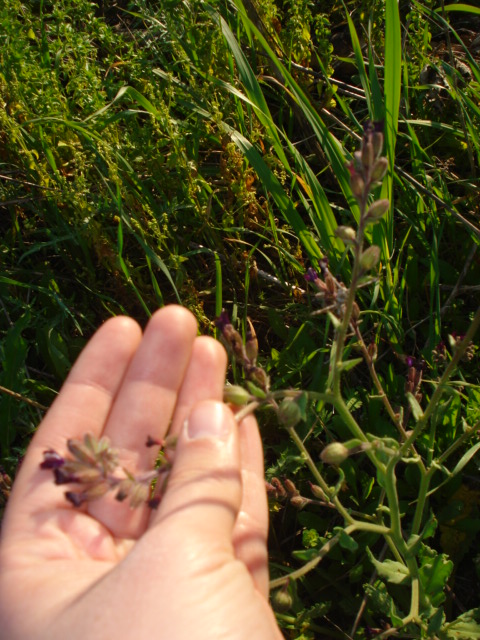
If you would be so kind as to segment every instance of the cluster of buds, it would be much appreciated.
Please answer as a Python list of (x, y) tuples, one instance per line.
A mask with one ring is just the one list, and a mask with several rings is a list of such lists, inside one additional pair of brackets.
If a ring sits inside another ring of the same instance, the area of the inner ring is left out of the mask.
[[(383, 123), (366, 122), (360, 150), (355, 152), (352, 162), (348, 166), (350, 174), (350, 181), (353, 194), (360, 204), (364, 203), (371, 189), (382, 181), (388, 169), (388, 159), (381, 155), (384, 141), (383, 131)], [(365, 214), (366, 221), (374, 222), (380, 219), (387, 212), (389, 201), (380, 200), (371, 204)]]
[[(342, 282), (337, 280), (330, 272), (328, 266), (328, 259), (325, 257), (319, 261), (320, 272), (321, 278), (315, 269), (309, 268), (305, 275), (305, 280), (311, 283), (316, 290), (315, 297), (321, 301), (322, 309), (313, 313), (316, 315), (322, 313), (330, 312), (334, 313), (337, 317), (342, 318), (344, 314), (346, 301), (347, 300), (348, 290)], [(357, 303), (354, 303), (352, 315), (352, 320), (358, 320), (360, 313)]]
[[(82, 440), (72, 439), (67, 440), (67, 448), (70, 455), (64, 457), (51, 448), (43, 453), (43, 460), (40, 465), (41, 469), (53, 471), (55, 485), (73, 484), (78, 486), (78, 490), (65, 491), (65, 498), (75, 507), (79, 507), (84, 503), (100, 499), (110, 491), (115, 491), (115, 500), (122, 501), (128, 498), (132, 508), (145, 504), (155, 509), (158, 505), (164, 484), (158, 480), (163, 476), (165, 480), (171, 465), (168, 459), (168, 448), (172, 446), (169, 442), (160, 442), (151, 438), (147, 439), (146, 446), (163, 445), (164, 450), (160, 452), (158, 467), (137, 477), (124, 468), (119, 472), (118, 452), (112, 447), (108, 438), (104, 436), (99, 439), (87, 433)], [(156, 481), (154, 490), (151, 486)]]
[(270, 385), (269, 379), (265, 371), (261, 367), (257, 366), (258, 346), (258, 342), (254, 328), (249, 318), (247, 318), (248, 324), (248, 329), (246, 333), (246, 339), (244, 343), (240, 335), (231, 322), (226, 310), (222, 310), (221, 314), (215, 321), (215, 325), (220, 331), (228, 350), (232, 353), (236, 360), (243, 368), (245, 372), (246, 378), (250, 381), (264, 393), (268, 393)]
[[(466, 335), (459, 333), (453, 330), (449, 337), (449, 341), (454, 352), (458, 348), (463, 341)], [(476, 346), (470, 341), (462, 357), (463, 360), (470, 362), (474, 358), (476, 350)]]
[(411, 393), (416, 398), (418, 402), (421, 402), (423, 396), (420, 391), (423, 373), (427, 362), (421, 358), (416, 358), (412, 356), (407, 356), (405, 361), (408, 368), (407, 373), (407, 377), (405, 385), (405, 393)]
[(272, 499), (281, 502), (288, 502), (295, 508), (299, 510), (303, 509), (311, 500), (301, 495), (293, 482), (289, 479), (284, 479), (282, 483), (278, 478), (273, 477), (270, 482), (266, 482), (266, 488), (268, 496)]
[(446, 361), (447, 357), (447, 351), (446, 346), (444, 341), (440, 341), (435, 347), (432, 351), (432, 359), (434, 363), (438, 365), (442, 364)]
[[(364, 133), (360, 149), (354, 153), (353, 160), (349, 163), (348, 167), (352, 192), (360, 207), (360, 230), (357, 234), (353, 228), (340, 225), (335, 231), (336, 235), (347, 245), (354, 245), (358, 248), (363, 239), (363, 229), (365, 225), (377, 223), (389, 209), (390, 204), (388, 199), (375, 200), (368, 205), (369, 194), (373, 187), (381, 183), (388, 169), (388, 159), (381, 155), (384, 141), (383, 130), (383, 123), (377, 123), (367, 122), (364, 128)], [(380, 251), (379, 247), (372, 245), (360, 254), (359, 258), (361, 270), (365, 273), (373, 269), (378, 263), (380, 259)]]

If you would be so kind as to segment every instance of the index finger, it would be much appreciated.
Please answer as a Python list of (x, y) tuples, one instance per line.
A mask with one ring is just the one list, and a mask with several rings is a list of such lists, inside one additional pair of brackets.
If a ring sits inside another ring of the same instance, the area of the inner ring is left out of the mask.
[(82, 438), (85, 433), (89, 432), (96, 436), (100, 435), (111, 409), (112, 404), (131, 360), (141, 340), (141, 330), (138, 324), (130, 318), (118, 316), (107, 321), (93, 336), (78, 358), (57, 397), (41, 423), (28, 449), (14, 484), (7, 508), (4, 525), (8, 527), (9, 517), (14, 513), (19, 518), (32, 512), (66, 506), (64, 495), (52, 482), (51, 474), (39, 468), (45, 450), (53, 449), (61, 453), (65, 451), (67, 438)]

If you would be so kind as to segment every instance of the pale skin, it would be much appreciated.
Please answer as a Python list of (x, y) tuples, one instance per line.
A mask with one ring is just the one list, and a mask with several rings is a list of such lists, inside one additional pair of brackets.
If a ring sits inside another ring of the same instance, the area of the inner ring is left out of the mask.
[[(237, 425), (231, 410), (221, 402), (227, 360), (222, 346), (209, 337), (197, 337), (196, 319), (182, 307), (169, 306), (155, 313), (143, 334), (135, 321), (124, 317), (111, 318), (99, 329), (79, 357), (61, 391), (35, 434), (16, 479), (2, 526), (0, 549), (0, 638), (7, 640), (151, 640), (281, 640), (282, 636), (268, 602), (268, 574), (266, 544), (268, 514), (264, 484), (262, 447), (255, 419), (251, 416)], [(108, 496), (77, 510), (64, 499), (64, 487), (54, 485), (51, 472), (38, 467), (47, 448), (65, 453), (67, 438), (82, 438), (85, 432), (108, 436), (120, 452), (122, 464), (135, 472), (151, 468), (157, 452), (144, 446), (147, 436), (161, 439), (168, 433), (179, 435), (166, 494), (155, 512), (143, 507), (134, 510)]]

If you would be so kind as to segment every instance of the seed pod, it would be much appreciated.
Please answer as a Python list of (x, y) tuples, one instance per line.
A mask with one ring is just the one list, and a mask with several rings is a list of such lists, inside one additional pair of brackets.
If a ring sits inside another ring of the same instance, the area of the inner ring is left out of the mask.
[(372, 245), (361, 255), (360, 260), (360, 265), (363, 271), (368, 271), (374, 268), (378, 264), (380, 257), (380, 249), (377, 245)]
[(271, 596), (271, 600), (274, 610), (280, 613), (288, 611), (292, 607), (293, 603), (293, 599), (286, 589), (283, 588), (278, 590)]
[(250, 393), (242, 387), (238, 385), (227, 385), (224, 389), (223, 398), (225, 402), (240, 406), (248, 404), (252, 397)]
[(297, 402), (292, 398), (284, 398), (280, 405), (278, 412), (278, 418), (281, 424), (287, 427), (294, 427), (302, 418), (302, 412)]
[(347, 448), (343, 444), (338, 442), (334, 442), (326, 446), (321, 453), (320, 457), (323, 462), (327, 464), (339, 465), (347, 459), (349, 452)]

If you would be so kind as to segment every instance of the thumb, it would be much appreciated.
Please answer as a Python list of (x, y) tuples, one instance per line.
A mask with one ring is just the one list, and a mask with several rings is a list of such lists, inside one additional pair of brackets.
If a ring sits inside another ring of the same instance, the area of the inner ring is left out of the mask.
[(201, 540), (211, 548), (215, 540), (225, 550), (225, 544), (231, 545), (232, 532), (241, 501), (242, 492), (240, 466), (240, 451), (236, 420), (227, 406), (220, 402), (209, 400), (195, 405), (179, 436), (175, 453), (175, 457), (166, 492), (161, 502), (158, 512), (158, 519), (164, 528), (168, 521), (178, 536), (187, 535), (193, 543), (194, 539)]

